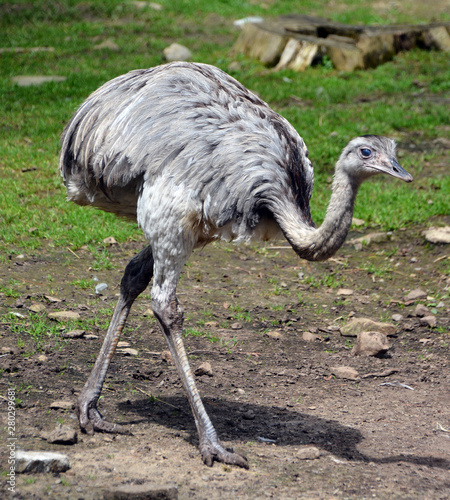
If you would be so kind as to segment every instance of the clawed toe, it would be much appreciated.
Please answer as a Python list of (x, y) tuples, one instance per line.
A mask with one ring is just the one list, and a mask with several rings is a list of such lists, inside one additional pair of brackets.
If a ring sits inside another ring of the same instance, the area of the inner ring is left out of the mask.
[(207, 466), (211, 467), (215, 461), (231, 465), (235, 465), (249, 470), (249, 465), (247, 460), (245, 457), (224, 448), (221, 444), (217, 443), (208, 443), (208, 444), (200, 446), (200, 450), (202, 454), (203, 461)]
[(81, 418), (81, 412), (79, 408), (78, 410), (80, 426), (83, 431), (89, 435), (93, 435), (95, 431), (101, 432), (119, 434), (131, 434), (131, 432), (120, 425), (115, 423), (110, 422), (103, 418), (100, 412), (95, 408), (89, 408), (87, 417)]

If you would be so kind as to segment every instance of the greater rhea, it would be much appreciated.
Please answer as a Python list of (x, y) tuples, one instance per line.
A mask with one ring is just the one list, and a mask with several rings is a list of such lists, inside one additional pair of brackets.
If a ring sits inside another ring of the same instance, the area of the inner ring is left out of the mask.
[(199, 447), (204, 462), (210, 466), (216, 461), (248, 467), (247, 458), (224, 448), (204, 407), (188, 362), (182, 339), (183, 313), (176, 296), (176, 289), (181, 271), (193, 249), (220, 238), (238, 242), (253, 238), (264, 240), (284, 235), (300, 258), (316, 261), (327, 259), (343, 244), (351, 224), (354, 201), (361, 182), (382, 172), (410, 183), (412, 177), (397, 162), (394, 141), (384, 137), (369, 135), (353, 138), (343, 150), (336, 165), (331, 197), (323, 224), (316, 228), (311, 218), (309, 203), (313, 187), (313, 170), (305, 143), (293, 127), (262, 100), (220, 69), (204, 64), (177, 62), (149, 69), (135, 70), (109, 81), (87, 98), (63, 131), (59, 167), (67, 188), (68, 198), (79, 205), (89, 205), (137, 220), (149, 244), (128, 263), (122, 279), (119, 298), (101, 350), (91, 373), (78, 399), (77, 408), (80, 426), (85, 431), (124, 432), (123, 427), (105, 420), (96, 407), (109, 365), (133, 302), (146, 288), (152, 278), (151, 298), (154, 314), (166, 339), (193, 412), (199, 436)]

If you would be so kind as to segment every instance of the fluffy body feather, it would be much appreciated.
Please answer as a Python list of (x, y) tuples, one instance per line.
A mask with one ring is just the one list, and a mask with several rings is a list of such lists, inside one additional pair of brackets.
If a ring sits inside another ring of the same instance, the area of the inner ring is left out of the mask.
[[(63, 138), (60, 168), (67, 185), (69, 199), (81, 205), (91, 204), (101, 209), (137, 219), (150, 241), (152, 230), (149, 226), (151, 219), (166, 216), (160, 211), (176, 208), (176, 217), (188, 231), (195, 245), (219, 237), (241, 241), (250, 237), (267, 239), (277, 233), (279, 228), (271, 223), (266, 201), (273, 197), (298, 206), (298, 217), (307, 226), (312, 226), (309, 205), (313, 184), (313, 171), (304, 142), (290, 124), (267, 105), (230, 76), (216, 68), (200, 64), (174, 63), (152, 69), (132, 71), (105, 84), (88, 98), (66, 128)], [(142, 215), (138, 207), (144, 207), (153, 214)]]

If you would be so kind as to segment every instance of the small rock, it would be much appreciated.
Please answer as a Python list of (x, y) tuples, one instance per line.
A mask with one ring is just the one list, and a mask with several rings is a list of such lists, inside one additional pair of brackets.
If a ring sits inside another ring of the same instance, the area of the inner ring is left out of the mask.
[(314, 334), (310, 332), (304, 332), (302, 335), (303, 340), (307, 342), (311, 342), (317, 340), (321, 339), (320, 338), (319, 336)]
[(105, 40), (99, 44), (94, 46), (93, 49), (96, 50), (108, 49), (109, 50), (118, 51), (120, 47), (111, 39), (107, 39)]
[(428, 315), (431, 314), (429, 309), (425, 306), (422, 304), (418, 304), (415, 309), (414, 311), (414, 315), (418, 317), (423, 317)]
[(342, 379), (355, 380), (359, 380), (360, 378), (359, 373), (354, 369), (350, 367), (346, 366), (342, 366), (340, 367), (332, 367), (331, 369), (331, 373), (337, 378)]
[(419, 339), (419, 342), (425, 345), (428, 343), (433, 343), (433, 340), (428, 338), (421, 338), (423, 339)]
[(403, 315), (399, 314), (393, 314), (392, 316), (392, 320), (398, 322), (402, 321), (404, 319)]
[(230, 327), (232, 330), (239, 330), (243, 328), (243, 327), (242, 323), (238, 322), (231, 324)]
[(39, 358), (37, 358), (40, 363), (46, 363), (48, 361), (48, 357), (46, 355), (42, 354), (37, 357)]
[(132, 484), (116, 487), (113, 489), (105, 491), (102, 498), (105, 500), (163, 500), (178, 500), (178, 490), (176, 486), (161, 486), (155, 487), (154, 483), (145, 483), (143, 484)]
[(66, 80), (66, 77), (62, 76), (17, 76), (12, 78), (12, 82), (17, 84), (18, 86), (22, 87), (35, 86), (40, 85), (44, 83), (51, 82), (62, 82)]
[(170, 46), (166, 47), (163, 51), (165, 57), (167, 61), (171, 62), (172, 61), (187, 61), (192, 58), (192, 54), (190, 50), (186, 47), (177, 43), (172, 43)]
[(126, 341), (120, 341), (117, 343), (117, 347), (120, 348), (125, 348), (130, 346), (130, 343)]
[(367, 331), (377, 331), (382, 333), (386, 336), (392, 336), (396, 334), (397, 330), (396, 326), (392, 324), (387, 323), (377, 322), (368, 318), (354, 318), (340, 329), (343, 336), (357, 336), (360, 332)]
[(419, 300), (423, 299), (427, 297), (427, 293), (420, 289), (415, 289), (410, 292), (405, 296), (405, 300), (408, 301), (412, 301)]
[(356, 249), (361, 248), (365, 245), (369, 245), (373, 243), (378, 243), (386, 241), (390, 239), (391, 235), (390, 233), (386, 233), (374, 232), (358, 238), (354, 238), (345, 243), (348, 245), (353, 245)]
[(426, 240), (430, 242), (435, 243), (450, 244), (450, 225), (445, 227), (441, 227), (437, 228), (434, 227), (430, 228), (423, 233)]
[(98, 336), (93, 334), (86, 334), (84, 337), (84, 339), (89, 340), (93, 340), (98, 339)]
[(77, 443), (77, 433), (74, 429), (67, 425), (63, 425), (59, 424), (53, 431), (47, 432), (43, 432), (41, 435), (42, 438), (46, 440), (50, 443), (57, 444), (67, 444), (69, 445)]
[(295, 453), (295, 458), (299, 460), (311, 460), (321, 458), (319, 457), (323, 455), (323, 452), (319, 449), (313, 446), (306, 446), (299, 448)]
[(55, 409), (70, 410), (74, 408), (74, 403), (70, 401), (58, 400), (60, 401), (55, 401), (50, 404), (49, 408), (51, 409)]
[(279, 340), (284, 335), (279, 331), (267, 331), (269, 332), (265, 332), (264, 336), (268, 337), (275, 340)]
[(150, 308), (148, 308), (143, 314), (144, 317), (153, 317), (154, 315), (154, 313), (152, 309)]
[(421, 318), (420, 319), (420, 323), (422, 324), (430, 327), (433, 328), (437, 325), (436, 318), (434, 315), (428, 315)]
[(240, 395), (244, 395), (246, 394), (245, 390), (241, 389), (243, 388), (239, 388), (235, 390), (237, 391), (236, 392)]
[(131, 348), (124, 348), (122, 349), (118, 349), (117, 352), (126, 356), (138, 356), (138, 350)]
[(47, 302), (54, 303), (58, 303), (62, 302), (62, 300), (58, 298), (52, 296), (46, 295), (47, 296), (43, 296), (49, 301)]
[(16, 468), (15, 473), (58, 473), (67, 471), (70, 467), (69, 457), (66, 455), (58, 453), (38, 451), (30, 451), (16, 450), (16, 462), (15, 464)]
[(360, 333), (359, 333), (351, 352), (353, 355), (357, 355), (376, 356), (381, 354), (387, 351), (390, 347), (389, 343), (386, 337), (386, 335), (378, 331), (365, 331)]
[(46, 310), (46, 307), (42, 304), (34, 303), (30, 305), (29, 310), (32, 312), (38, 313), (42, 312)]
[(95, 289), (95, 293), (98, 295), (102, 294), (100, 293), (102, 292), (108, 288), (108, 285), (105, 283), (100, 283), (96, 285)]
[(72, 311), (58, 311), (60, 312), (49, 313), (48, 316), (49, 319), (60, 321), (76, 320), (80, 319), (80, 314), (76, 312)]
[(173, 359), (171, 354), (169, 350), (165, 350), (161, 352), (160, 356), (161, 360), (167, 363), (173, 363)]
[(353, 217), (352, 220), (352, 225), (355, 226), (361, 226), (365, 224), (365, 222), (364, 220)]
[(85, 336), (85, 331), (83, 330), (72, 330), (70, 331), (62, 334), (63, 339), (64, 338), (68, 338), (75, 339), (81, 338)]
[(118, 243), (115, 239), (115, 238), (111, 236), (106, 238), (102, 242), (111, 246), (119, 244)]
[(254, 420), (256, 416), (255, 412), (251, 409), (250, 409), (244, 413), (243, 414), (243, 418), (247, 420)]
[(354, 291), (350, 289), (342, 288), (338, 290), (337, 293), (338, 296), (350, 296), (354, 294)]
[(197, 376), (201, 376), (206, 375), (212, 378), (213, 374), (212, 368), (209, 362), (202, 362), (193, 373)]

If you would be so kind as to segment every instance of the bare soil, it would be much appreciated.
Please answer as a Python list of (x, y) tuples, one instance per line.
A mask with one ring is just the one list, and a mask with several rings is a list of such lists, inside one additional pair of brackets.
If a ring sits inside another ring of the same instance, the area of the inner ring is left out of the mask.
[[(445, 499), (450, 497), (450, 428), (448, 355), (450, 311), (447, 246), (426, 243), (420, 226), (396, 231), (385, 241), (356, 249), (346, 244), (334, 259), (324, 263), (308, 263), (299, 260), (285, 242), (264, 246), (213, 245), (195, 252), (179, 284), (179, 299), (185, 308), (186, 346), (194, 369), (204, 361), (210, 362), (214, 376), (197, 376), (197, 384), (209, 413), (224, 444), (248, 456), (250, 471), (215, 463), (211, 469), (203, 465), (197, 449), (198, 442), (193, 417), (173, 364), (160, 355), (167, 348), (153, 318), (143, 313), (149, 308), (148, 295), (137, 300), (122, 339), (139, 352), (137, 357), (118, 353), (112, 361), (100, 402), (101, 411), (130, 430), (133, 435), (79, 434), (75, 445), (48, 444), (41, 436), (61, 422), (78, 429), (73, 410), (50, 409), (52, 401), (75, 401), (101, 345), (124, 265), (144, 242), (113, 246), (108, 250), (114, 269), (93, 271), (91, 267), (96, 256), (89, 251), (48, 250), (14, 259), (0, 269), (0, 281), (4, 287), (12, 283), (19, 296), (0, 296), (0, 332), (2, 348), (0, 388), (2, 396), (13, 386), (20, 401), (16, 418), (18, 445), (25, 450), (52, 450), (68, 454), (72, 468), (65, 473), (17, 475), (16, 494), (8, 493), (4, 479), (0, 488), (1, 498), (102, 499), (106, 490), (145, 483), (161, 488), (176, 485), (179, 499), (273, 498), (340, 499), (403, 499), (408, 498)], [(396, 335), (390, 338), (391, 349), (382, 357), (352, 356), (350, 347), (354, 340), (342, 336), (338, 329), (354, 316), (392, 322), (392, 314), (401, 314)], [(46, 336), (39, 345), (29, 336), (30, 324), (39, 320), (52, 325), (45, 315), (58, 310), (78, 311), (83, 321), (91, 320), (88, 333), (95, 338), (62, 339), (69, 328), (61, 322), (58, 335)], [(429, 296), (421, 301), (437, 319), (432, 329), (413, 313), (418, 301), (405, 301), (406, 294), (420, 287)], [(110, 286), (100, 295), (73, 285), (73, 281), (95, 277)], [(330, 373), (335, 366), (351, 366), (361, 374), (358, 381), (338, 379)], [(303, 461), (298, 451), (310, 445), (322, 451), (319, 458)], [(1, 431), (6, 427), (6, 400), (0, 399)], [(37, 315), (28, 311), (32, 304), (42, 304), (46, 310)], [(388, 377), (367, 376), (391, 369), (399, 370)], [(304, 331), (317, 335), (317, 339), (308, 342), (303, 339)], [(352, 295), (338, 295), (340, 287), (353, 290)], [(3, 445), (1, 455), (4, 471), (7, 455)], [(449, 219), (439, 219), (436, 225), (449, 224)], [(24, 315), (22, 319), (10, 316), (10, 312)], [(349, 238), (362, 235), (354, 231)]]

